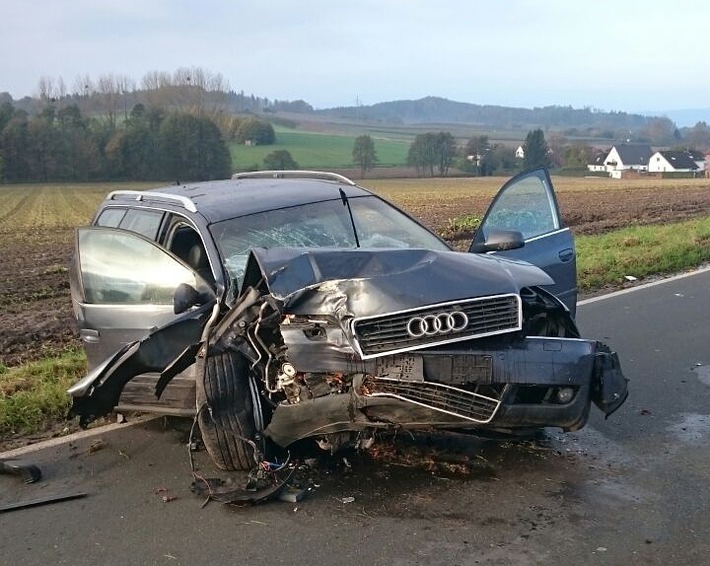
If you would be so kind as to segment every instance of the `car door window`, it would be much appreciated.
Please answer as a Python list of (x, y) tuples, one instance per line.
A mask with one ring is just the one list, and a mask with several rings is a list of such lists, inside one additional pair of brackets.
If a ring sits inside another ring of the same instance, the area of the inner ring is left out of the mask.
[(186, 283), (194, 287), (204, 283), (193, 272), (151, 241), (126, 231), (107, 228), (83, 228), (78, 230), (78, 257), (84, 297), (87, 303), (112, 304), (139, 304), (156, 305), (172, 303), (174, 291), (180, 283)]
[(561, 227), (555, 199), (546, 175), (543, 170), (535, 170), (528, 174), (512, 180), (510, 184), (503, 188), (492, 205), (482, 226), (484, 232), (492, 230), (512, 230), (519, 231), (526, 240), (557, 230)]

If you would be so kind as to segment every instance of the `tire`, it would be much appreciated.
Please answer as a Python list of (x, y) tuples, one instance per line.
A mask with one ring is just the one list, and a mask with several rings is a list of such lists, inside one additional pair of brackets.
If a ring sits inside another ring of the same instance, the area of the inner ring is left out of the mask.
[(253, 405), (248, 382), (248, 362), (242, 355), (232, 352), (206, 356), (202, 373), (198, 370), (196, 389), (196, 400), (198, 415), (198, 422), (204, 444), (216, 466), (224, 470), (249, 470), (255, 467), (254, 449), (248, 441), (254, 442), (256, 430), (253, 411)]

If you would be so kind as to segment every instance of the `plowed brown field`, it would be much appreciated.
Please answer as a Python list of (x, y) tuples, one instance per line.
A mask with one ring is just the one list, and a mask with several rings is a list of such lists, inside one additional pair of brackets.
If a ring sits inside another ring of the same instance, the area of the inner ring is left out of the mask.
[[(117, 188), (130, 188), (125, 185), (102, 184), (90, 186), (44, 185), (0, 186), (0, 248), (3, 252), (0, 267), (0, 363), (9, 366), (40, 358), (80, 344), (75, 330), (68, 284), (68, 267), (71, 255), (74, 227), (88, 223), (97, 205), (106, 193)], [(634, 224), (667, 223), (697, 217), (710, 217), (710, 182), (703, 180), (669, 180), (645, 179), (630, 181), (554, 178), (563, 217), (576, 234), (595, 234)], [(452, 219), (468, 215), (482, 215), (503, 179), (423, 179), (367, 180), (362, 183), (393, 201), (442, 234)]]

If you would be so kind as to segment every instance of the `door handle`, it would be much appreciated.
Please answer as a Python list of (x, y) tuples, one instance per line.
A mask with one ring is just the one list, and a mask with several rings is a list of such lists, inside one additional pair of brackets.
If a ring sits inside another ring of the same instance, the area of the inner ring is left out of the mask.
[(82, 340), (87, 343), (96, 343), (100, 341), (100, 334), (98, 330), (92, 329), (80, 329), (79, 333)]
[(571, 261), (574, 257), (574, 252), (573, 248), (566, 248), (560, 251), (559, 250), (558, 256), (560, 260), (564, 263)]

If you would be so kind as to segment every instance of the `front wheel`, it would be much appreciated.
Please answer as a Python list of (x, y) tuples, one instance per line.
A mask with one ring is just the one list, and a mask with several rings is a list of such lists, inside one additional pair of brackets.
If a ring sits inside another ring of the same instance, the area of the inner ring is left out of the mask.
[(249, 386), (249, 373), (248, 362), (240, 353), (227, 352), (207, 356), (204, 362), (203, 371), (198, 371), (196, 387), (196, 399), (198, 415), (198, 422), (206, 449), (217, 466), (225, 470), (251, 470), (256, 464), (256, 457), (254, 409)]

